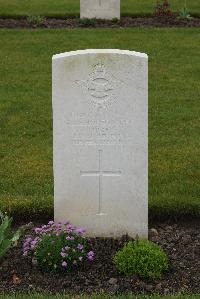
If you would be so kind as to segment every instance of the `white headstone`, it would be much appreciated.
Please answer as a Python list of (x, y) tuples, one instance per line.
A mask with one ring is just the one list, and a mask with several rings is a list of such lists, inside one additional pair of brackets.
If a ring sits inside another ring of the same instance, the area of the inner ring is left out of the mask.
[(120, 19), (120, 0), (80, 0), (80, 17), (83, 18), (90, 18), (105, 19), (109, 19), (111, 20), (115, 18)]
[(148, 94), (148, 58), (146, 54), (123, 50), (83, 50), (79, 51), (69, 52), (53, 56), (53, 128), (54, 150), (54, 191), (55, 221), (62, 221), (68, 220), (75, 225), (86, 227), (89, 236), (96, 236), (117, 237), (127, 233), (133, 237), (138, 235), (143, 238), (147, 237), (148, 219)]

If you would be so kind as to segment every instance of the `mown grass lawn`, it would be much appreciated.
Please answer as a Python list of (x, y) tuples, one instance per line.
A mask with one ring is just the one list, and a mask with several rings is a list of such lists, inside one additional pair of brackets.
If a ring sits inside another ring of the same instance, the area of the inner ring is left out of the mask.
[(0, 299), (49, 299), (199, 299), (200, 295), (185, 295), (169, 296), (165, 296), (151, 295), (153, 296), (137, 295), (129, 294), (116, 296), (102, 295), (93, 295), (89, 296), (85, 295), (76, 295), (78, 296), (72, 295), (74, 296), (66, 295), (55, 295), (39, 294), (35, 293), (37, 294), (24, 295), (23, 294), (3, 295), (3, 298), (0, 294)]
[[(80, 7), (79, 6), (80, 0), (56, 0), (58, 1), (50, 0), (0, 0), (0, 16), (14, 16), (33, 15), (56, 16), (79, 16)], [(122, 15), (148, 15), (153, 13), (156, 2), (156, 0), (121, 0), (121, 9)], [(188, 9), (192, 15), (200, 15), (200, 0), (188, 0), (187, 5)], [(171, 7), (174, 12), (180, 11), (180, 9), (184, 7), (185, 0), (170, 0)]]
[(149, 55), (149, 206), (150, 216), (169, 215), (200, 215), (200, 188), (199, 179), (200, 175), (199, 126), (200, 106), (199, 102), (200, 94), (199, 74), (200, 70), (199, 58), (200, 48), (200, 33), (198, 29), (136, 29), (95, 29), (51, 30), (44, 29), (30, 30), (12, 30), (4, 29), (0, 30), (0, 70), (1, 74), (0, 89), (0, 209), (16, 216), (30, 217), (41, 214), (48, 217), (53, 215), (53, 181), (52, 158), (52, 118), (51, 95), (51, 58), (53, 54), (72, 50), (90, 48), (116, 48), (133, 50), (145, 52)]

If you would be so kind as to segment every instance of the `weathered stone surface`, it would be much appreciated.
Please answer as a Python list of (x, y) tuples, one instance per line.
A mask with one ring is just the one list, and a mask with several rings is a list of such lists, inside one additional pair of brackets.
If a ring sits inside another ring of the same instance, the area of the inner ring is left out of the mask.
[(111, 19), (116, 18), (120, 19), (120, 0), (80, 0), (80, 17), (83, 18), (91, 18), (104, 19), (108, 19), (113, 20)]
[(147, 148), (148, 140), (148, 123), (147, 119), (148, 111), (147, 70), (148, 64), (147, 55), (131, 51), (119, 50), (87, 50), (63, 53), (53, 56), (53, 122), (54, 154), (54, 179), (55, 221), (68, 221), (78, 226), (86, 227), (89, 236), (113, 236), (117, 237), (127, 233), (131, 236), (147, 237), (148, 221), (148, 180), (147, 176), (148, 160), (148, 152)]

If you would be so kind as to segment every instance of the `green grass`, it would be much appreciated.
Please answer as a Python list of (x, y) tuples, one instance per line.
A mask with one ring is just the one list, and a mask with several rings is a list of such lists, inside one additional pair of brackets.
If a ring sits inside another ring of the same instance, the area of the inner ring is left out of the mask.
[(199, 299), (200, 295), (183, 295), (171, 296), (167, 296), (151, 295), (153, 296), (137, 295), (129, 294), (116, 296), (102, 295), (90, 295), (92, 296), (82, 295), (73, 296), (67, 295), (51, 295), (39, 294), (35, 293), (37, 294), (24, 295), (26, 294), (6, 295), (0, 296), (0, 299)]
[[(56, 16), (79, 16), (80, 7), (79, 6), (79, 0), (24, 0), (0, 0), (0, 16), (14, 16), (33, 15)], [(148, 15), (153, 13), (156, 0), (121, 0), (121, 9), (122, 15)], [(189, 10), (192, 15), (200, 15), (200, 0), (187, 0), (187, 6)], [(173, 11), (179, 11), (184, 5), (185, 0), (172, 0), (170, 1)]]
[(200, 33), (198, 29), (147, 29), (133, 28), (131, 29), (112, 29), (36, 30), (12, 30), (4, 29), (0, 30), (0, 68), (1, 72), (0, 91), (0, 209), (7, 211), (13, 215), (27, 217), (41, 215), (48, 217), (53, 214), (53, 182), (52, 159), (52, 122), (51, 99), (51, 58), (53, 54), (77, 49), (94, 48), (114, 48), (127, 49), (145, 52), (149, 55), (149, 204), (150, 216), (200, 215), (200, 188), (199, 179), (200, 175), (199, 126), (200, 107), (199, 103), (200, 95), (199, 75), (200, 69), (199, 61), (200, 45)]

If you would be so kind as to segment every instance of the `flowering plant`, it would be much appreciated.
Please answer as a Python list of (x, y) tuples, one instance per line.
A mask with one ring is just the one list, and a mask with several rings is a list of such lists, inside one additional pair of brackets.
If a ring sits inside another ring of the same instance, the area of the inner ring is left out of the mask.
[(61, 271), (70, 272), (79, 267), (84, 266), (88, 262), (92, 262), (94, 257), (94, 252), (90, 248), (89, 242), (83, 235), (85, 231), (83, 228), (77, 228), (68, 222), (64, 223), (56, 223), (50, 220), (49, 223), (40, 227), (34, 228), (34, 235), (27, 235), (23, 243), (23, 255), (26, 256), (30, 255), (30, 256), (35, 258), (38, 265), (42, 270), (47, 271), (52, 271), (57, 272)]
[(172, 17), (173, 15), (173, 13), (170, 7), (170, 4), (168, 0), (162, 0), (161, 3), (157, 0), (157, 3), (155, 8), (154, 15), (157, 17)]

